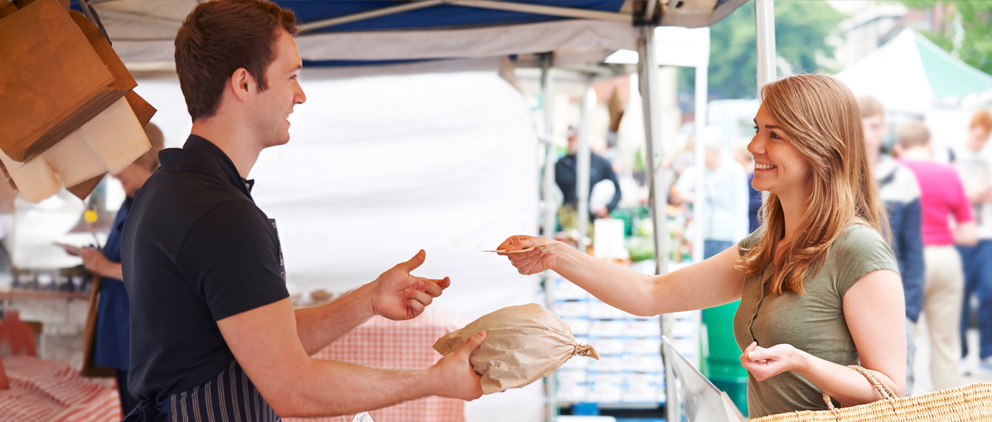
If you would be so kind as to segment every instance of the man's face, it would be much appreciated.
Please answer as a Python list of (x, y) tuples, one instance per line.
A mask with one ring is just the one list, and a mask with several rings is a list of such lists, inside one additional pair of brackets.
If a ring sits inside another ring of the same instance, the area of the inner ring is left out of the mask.
[(969, 132), (969, 137), (971, 146), (973, 150), (978, 151), (982, 150), (990, 137), (990, 132), (980, 125), (974, 125)]
[(264, 147), (286, 144), (289, 140), (289, 125), (288, 116), (292, 113), (295, 105), (305, 102), (306, 97), (297, 80), (302, 67), (302, 62), (295, 42), (292, 36), (284, 30), (280, 28), (280, 34), (275, 43), (275, 58), (266, 69), (265, 77), (268, 87), (265, 91), (259, 92), (254, 102), (253, 115), (253, 122)]
[(863, 135), (865, 144), (865, 148), (869, 164), (873, 168), (878, 161), (882, 144), (882, 140), (885, 130), (885, 126), (884, 115), (881, 114), (868, 117), (862, 119), (863, 125)]
[(881, 142), (884, 135), (885, 127), (884, 119), (882, 115), (876, 115), (862, 119), (866, 150), (871, 151), (878, 151), (881, 147)]

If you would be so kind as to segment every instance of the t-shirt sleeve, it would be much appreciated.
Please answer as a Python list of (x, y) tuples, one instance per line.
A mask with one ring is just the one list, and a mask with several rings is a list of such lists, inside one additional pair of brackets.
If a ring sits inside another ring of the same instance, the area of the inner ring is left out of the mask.
[(956, 172), (952, 173), (954, 182), (953, 185), (956, 190), (956, 195), (958, 199), (955, 204), (952, 211), (956, 222), (959, 224), (974, 221), (974, 217), (972, 211), (971, 204), (964, 190), (963, 183)]
[(839, 295), (842, 299), (847, 291), (866, 275), (874, 271), (883, 269), (898, 272), (898, 265), (893, 252), (879, 232), (870, 227), (859, 225), (850, 229), (839, 237), (832, 248), (836, 253), (836, 260), (835, 264), (838, 271), (836, 285)]
[(177, 256), (177, 262), (189, 281), (208, 307), (215, 321), (278, 301), (289, 296), (281, 271), (279, 241), (268, 220), (249, 202), (229, 202), (218, 205), (208, 212), (192, 226)]

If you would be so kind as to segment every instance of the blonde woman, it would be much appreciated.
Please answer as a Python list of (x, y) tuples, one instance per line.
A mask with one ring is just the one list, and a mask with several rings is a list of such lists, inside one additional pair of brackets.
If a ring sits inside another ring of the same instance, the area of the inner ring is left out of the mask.
[(881, 232), (886, 223), (868, 167), (858, 106), (848, 87), (830, 76), (801, 74), (769, 84), (762, 89), (763, 102), (754, 120), (756, 132), (748, 147), (755, 159), (754, 188), (768, 192), (761, 227), (738, 244), (702, 262), (665, 275), (650, 276), (588, 256), (558, 242), (531, 236), (512, 236), (502, 243), (498, 249), (515, 250), (546, 244), (532, 251), (506, 255), (521, 274), (533, 274), (550, 268), (612, 306), (643, 316), (711, 307), (742, 300), (734, 321), (734, 334), (743, 352), (740, 364), (749, 371), (748, 402), (750, 417), (800, 410), (826, 409), (821, 392), (826, 392), (844, 407), (881, 399), (866, 379), (846, 365), (860, 364), (900, 395), (905, 385), (906, 340), (903, 293), (895, 259)]

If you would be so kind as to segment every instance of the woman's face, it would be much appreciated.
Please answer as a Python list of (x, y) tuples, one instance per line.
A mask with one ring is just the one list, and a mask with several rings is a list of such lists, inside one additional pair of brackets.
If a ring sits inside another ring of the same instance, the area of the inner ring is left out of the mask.
[(795, 197), (804, 200), (810, 196), (812, 189), (812, 175), (809, 165), (767, 110), (763, 103), (755, 116), (756, 133), (747, 147), (754, 157), (754, 178), (751, 185), (756, 189), (773, 193), (784, 199), (788, 197)]
[(138, 189), (140, 189), (153, 172), (146, 167), (137, 163), (132, 163), (119, 173), (112, 176), (119, 180), (127, 196), (133, 197)]

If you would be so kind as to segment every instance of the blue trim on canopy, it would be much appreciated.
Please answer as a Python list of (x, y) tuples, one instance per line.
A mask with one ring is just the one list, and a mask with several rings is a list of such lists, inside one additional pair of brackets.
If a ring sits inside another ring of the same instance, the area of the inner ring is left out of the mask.
[[(533, 23), (569, 19), (564, 17), (441, 4), (430, 7), (353, 22), (312, 31), (312, 33), (349, 32), (441, 28), (458, 28)], [(296, 14), (298, 23), (306, 23), (345, 16), (403, 5), (410, 5), (410, 1), (396, 1), (390, 0), (368, 1), (353, 0), (339, 1), (287, 0), (275, 0), (281, 7), (291, 10)], [(618, 12), (623, 5), (624, 0), (532, 0), (528, 1), (504, 1), (504, 3), (516, 3), (610, 12)]]
[[(565, 17), (442, 4), (435, 6), (353, 22), (315, 30), (310, 33), (356, 32), (369, 31), (444, 28), (459, 28), (534, 23), (570, 19)], [(298, 24), (302, 24), (403, 5), (409, 5), (410, 1), (384, 0), (275, 0), (281, 7), (294, 11)], [(516, 3), (618, 13), (626, 0), (541, 0), (511, 1), (503, 0), (504, 3)], [(81, 11), (78, 0), (71, 0), (70, 6), (74, 10)]]

